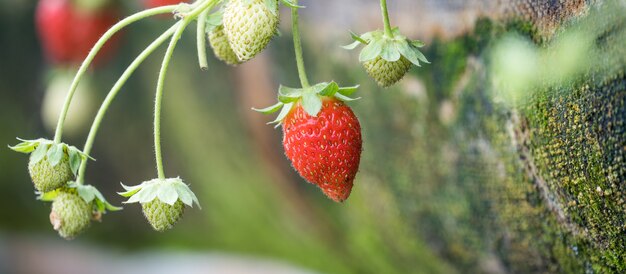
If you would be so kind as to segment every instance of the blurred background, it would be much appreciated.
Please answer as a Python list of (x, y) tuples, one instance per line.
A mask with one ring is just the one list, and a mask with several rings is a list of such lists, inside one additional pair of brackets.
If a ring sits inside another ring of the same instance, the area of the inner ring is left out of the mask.
[[(537, 273), (623, 273), (626, 269), (626, 184), (626, 93), (623, 1), (619, 1), (607, 12), (608, 1), (389, 0), (390, 16), (406, 36), (426, 41), (425, 54), (432, 64), (413, 69), (397, 86), (380, 90), (358, 63), (358, 52), (345, 51), (338, 46), (350, 43), (349, 30), (361, 33), (382, 27), (378, 1), (303, 0), (302, 23), (305, 59), (312, 82), (336, 80), (340, 85), (360, 84), (359, 101), (351, 103), (363, 126), (364, 152), (352, 195), (343, 205), (330, 201), (314, 186), (302, 180), (283, 155), (280, 130), (264, 124), (273, 118), (249, 110), (273, 104), (279, 84), (295, 87), (298, 83), (287, 8), (282, 10), (281, 33), (258, 58), (232, 69), (210, 56), (208, 71), (201, 71), (197, 64), (194, 27), (187, 30), (176, 51), (166, 81), (163, 117), (164, 162), (167, 177), (181, 176), (197, 194), (203, 209), (189, 209), (175, 228), (164, 233), (153, 232), (137, 205), (125, 205), (123, 211), (109, 213), (73, 242), (60, 239), (49, 223), (50, 204), (37, 201), (27, 171), (28, 157), (3, 148), (0, 154), (0, 273)], [(37, 0), (0, 0), (0, 144), (13, 145), (18, 138), (52, 138), (67, 84), (58, 75), (67, 73), (45, 59), (36, 30), (34, 17)], [(120, 182), (130, 186), (155, 177), (152, 140), (152, 112), (156, 79), (164, 51), (162, 47), (139, 68), (122, 90), (103, 123), (91, 155), (96, 159), (87, 170), (87, 183), (97, 186), (112, 204), (121, 205)], [(131, 60), (174, 21), (168, 17), (147, 19), (126, 29), (119, 38), (118, 50), (105, 62), (88, 72), (89, 82), (81, 84), (68, 119), (64, 142), (81, 147), (100, 102)], [(595, 61), (567, 63), (574, 69), (556, 82), (528, 72), (544, 67), (559, 71), (563, 62), (552, 53), (570, 50), (566, 60), (587, 54)], [(122, 16), (141, 10), (141, 1), (116, 1)], [(581, 35), (565, 44), (583, 47), (559, 47), (558, 41), (569, 34)], [(517, 69), (530, 57), (539, 60), (518, 73)], [(511, 92), (523, 97), (522, 103), (505, 96)]]

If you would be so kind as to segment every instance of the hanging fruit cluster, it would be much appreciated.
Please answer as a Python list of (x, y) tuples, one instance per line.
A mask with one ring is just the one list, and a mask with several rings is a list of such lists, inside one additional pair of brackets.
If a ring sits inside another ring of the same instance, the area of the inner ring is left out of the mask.
[[(359, 86), (342, 87), (334, 81), (310, 84), (305, 70), (299, 27), (299, 6), (297, 0), (201, 0), (192, 3), (163, 0), (141, 0), (146, 9), (118, 21), (114, 6), (106, 0), (92, 2), (87, 0), (40, 0), (36, 18), (45, 55), (51, 64), (71, 67), (80, 66), (70, 85), (57, 123), (54, 139), (23, 140), (11, 149), (31, 155), (28, 169), (41, 201), (53, 201), (50, 222), (63, 238), (71, 239), (87, 228), (93, 219), (100, 220), (103, 213), (122, 209), (108, 203), (95, 187), (85, 184), (85, 172), (97, 131), (111, 103), (138, 66), (160, 46), (169, 40), (157, 81), (154, 118), (154, 140), (157, 177), (134, 186), (121, 185), (125, 191), (119, 194), (129, 199), (125, 203), (141, 203), (145, 217), (155, 230), (162, 231), (169, 229), (182, 218), (186, 206), (199, 205), (197, 197), (182, 179), (165, 177), (161, 146), (161, 106), (164, 94), (164, 84), (172, 55), (182, 34), (192, 22), (197, 22), (198, 63), (202, 69), (207, 69), (206, 48), (207, 39), (217, 59), (234, 66), (248, 61), (264, 50), (277, 33), (280, 2), (291, 9), (291, 15), (295, 57), (300, 80), (300, 88), (281, 86), (278, 91), (278, 102), (274, 105), (257, 111), (264, 113), (279, 113), (273, 124), (282, 127), (285, 154), (299, 174), (307, 181), (318, 186), (326, 196), (337, 202), (344, 202), (350, 195), (359, 166), (362, 148), (361, 126), (357, 117), (347, 103), (356, 100), (350, 97)], [(82, 150), (61, 142), (66, 118), (78, 86), (92, 64), (100, 64), (114, 51), (117, 34), (127, 26), (150, 16), (160, 16), (172, 13), (177, 22), (146, 47), (126, 69), (114, 85), (98, 110)], [(366, 45), (359, 56), (367, 72), (380, 86), (387, 87), (399, 81), (411, 67), (427, 61), (417, 48), (424, 45), (416, 40), (411, 40), (400, 34), (399, 29), (390, 27), (385, 0), (381, 0), (385, 29), (352, 36), (357, 42), (344, 48), (353, 49), (360, 44)]]

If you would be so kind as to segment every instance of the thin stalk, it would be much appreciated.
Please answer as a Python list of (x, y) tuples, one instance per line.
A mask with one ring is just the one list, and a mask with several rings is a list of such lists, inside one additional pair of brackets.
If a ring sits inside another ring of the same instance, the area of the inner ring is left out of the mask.
[(380, 0), (381, 9), (384, 23), (384, 29), (385, 35), (389, 37), (393, 37), (392, 30), (390, 25), (389, 14), (388, 16), (387, 1), (385, 0)]
[(159, 179), (165, 179), (162, 156), (161, 139), (161, 111), (165, 77), (174, 51), (178, 42), (180, 39), (186, 27), (203, 12), (213, 7), (220, 0), (208, 0), (201, 3), (198, 7), (193, 9), (190, 13), (183, 15), (182, 23), (176, 30), (171, 39), (163, 60), (158, 79), (155, 99), (154, 122), (154, 136), (155, 154), (158, 176)]
[[(299, 19), (298, 8), (292, 8), (292, 28), (295, 52), (298, 71), (300, 81), (303, 88), (307, 88), (311, 86), (310, 85), (307, 77), (304, 63), (302, 50), (301, 39), (299, 31)], [(296, 5), (298, 4), (296, 0), (294, 4)]]
[(91, 50), (86, 58), (81, 65), (71, 85), (58, 120), (54, 140), (55, 143), (60, 143), (63, 132), (63, 127), (73, 96), (82, 77), (90, 65), (97, 54), (108, 40), (115, 34), (122, 29), (127, 26), (142, 19), (155, 15), (173, 12), (179, 5), (169, 5), (146, 10), (134, 14), (122, 20), (110, 28), (98, 41)]
[(210, 10), (208, 9), (202, 12), (198, 18), (197, 27), (197, 46), (199, 62), (199, 65), (202, 70), (207, 70), (208, 66), (206, 50), (206, 42), (207, 38), (205, 28), (206, 30), (206, 20), (208, 16)]
[[(129, 78), (142, 63), (160, 46), (174, 33), (180, 23), (177, 23), (165, 32), (155, 40), (142, 52), (135, 59), (127, 68), (112, 88), (103, 102), (93, 122), (83, 149), (83, 152), (88, 155), (90, 154), (93, 144), (101, 123), (110, 105)], [(89, 161), (83, 161), (80, 168), (76, 182), (79, 184), (84, 184), (84, 176), (88, 162)]]

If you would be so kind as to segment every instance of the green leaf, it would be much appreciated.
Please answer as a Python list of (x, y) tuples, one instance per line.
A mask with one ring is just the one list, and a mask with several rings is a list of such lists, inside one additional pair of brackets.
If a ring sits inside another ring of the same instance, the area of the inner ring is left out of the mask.
[(70, 166), (73, 174), (76, 176), (80, 167), (81, 163), (81, 157), (80, 153), (76, 148), (72, 147), (68, 149)]
[(397, 41), (396, 46), (398, 50), (402, 55), (403, 56), (412, 63), (417, 66), (420, 66), (419, 57), (415, 52), (414, 49), (409, 44), (406, 40), (404, 41)]
[(302, 106), (307, 113), (312, 116), (316, 117), (321, 109), (322, 107), (322, 102), (321, 98), (315, 93), (311, 92), (309, 93), (305, 93), (302, 98)]
[(47, 155), (49, 164), (54, 167), (55, 166), (61, 161), (65, 154), (64, 149), (63, 150), (64, 145), (62, 144), (53, 144), (49, 150), (48, 149)]
[(46, 155), (47, 154), (49, 145), (47, 144), (40, 144), (31, 155), (31, 156), (30, 160), (32, 164), (35, 164), (41, 161)]
[(360, 54), (359, 59), (360, 62), (364, 62), (372, 60), (379, 56), (381, 52), (383, 49), (383, 44), (382, 40), (372, 40), (368, 45), (364, 47)]
[(339, 87), (337, 83), (333, 81), (329, 84), (327, 84), (325, 88), (317, 93), (318, 94), (321, 96), (326, 96), (330, 97), (334, 95), (339, 89)]
[(381, 52), (380, 55), (384, 60), (391, 62), (395, 62), (399, 60), (401, 55), (397, 48), (396, 48), (395, 44), (392, 40), (384, 39)]
[(290, 0), (281, 0), (282, 3), (286, 6), (292, 8), (306, 8), (303, 6), (298, 5), (294, 2), (296, 1)]
[(266, 114), (270, 114), (275, 112), (279, 110), (284, 104), (285, 103), (279, 102), (278, 103), (272, 106), (261, 109), (252, 108), (252, 110)]
[(361, 85), (355, 85), (357, 86), (345, 87), (340, 87), (337, 92), (345, 96), (349, 96), (353, 94), (353, 93), (357, 91), (360, 86)]
[(275, 120), (269, 123), (270, 124), (275, 123), (279, 124), (276, 126), (280, 125), (280, 124), (284, 118), (288, 115), (292, 108), (294, 103), (289, 103), (284, 105), (281, 111)]
[(347, 102), (353, 101), (361, 99), (360, 97), (358, 98), (351, 98), (340, 93), (337, 93), (333, 96), (336, 98), (342, 101)]

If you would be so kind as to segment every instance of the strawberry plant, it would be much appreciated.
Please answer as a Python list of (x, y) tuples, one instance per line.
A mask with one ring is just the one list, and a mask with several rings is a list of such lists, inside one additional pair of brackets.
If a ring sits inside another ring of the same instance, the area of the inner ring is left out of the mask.
[[(164, 231), (173, 227), (182, 217), (186, 207), (199, 206), (197, 197), (182, 179), (165, 176), (161, 144), (161, 112), (164, 95), (164, 85), (171, 59), (181, 37), (190, 24), (196, 22), (198, 63), (201, 69), (207, 70), (206, 43), (207, 39), (216, 58), (234, 66), (250, 60), (266, 48), (276, 34), (279, 21), (279, 7), (281, 3), (291, 9), (291, 17), (295, 57), (300, 83), (298, 88), (279, 86), (277, 104), (257, 111), (264, 113), (279, 113), (273, 123), (282, 128), (285, 154), (296, 171), (307, 181), (318, 186), (327, 197), (337, 202), (344, 202), (350, 195), (359, 166), (362, 148), (361, 128), (358, 118), (348, 105), (359, 86), (340, 87), (334, 80), (310, 85), (304, 65), (299, 24), (299, 6), (297, 0), (200, 0), (192, 2), (145, 0), (144, 4), (148, 9), (135, 13), (118, 22), (111, 20), (110, 13), (96, 13), (85, 18), (75, 14), (71, 0), (41, 0), (36, 17), (46, 54), (51, 62), (82, 62), (70, 86), (59, 116), (53, 140), (44, 139), (24, 140), (10, 148), (18, 152), (30, 154), (28, 169), (40, 200), (53, 202), (49, 221), (63, 238), (72, 239), (89, 227), (92, 220), (101, 220), (103, 213), (122, 209), (108, 203), (100, 192), (93, 186), (85, 184), (85, 175), (95, 138), (108, 109), (131, 75), (158, 48), (169, 40), (156, 82), (153, 129), (156, 169), (156, 177), (134, 186), (121, 185), (125, 191), (118, 193), (127, 198), (126, 204), (139, 203), (148, 222), (157, 231)], [(175, 22), (152, 42), (131, 62), (111, 89), (98, 110), (90, 129), (82, 150), (62, 142), (64, 124), (75, 93), (88, 68), (104, 54), (118, 33), (126, 27), (143, 19), (172, 13)], [(409, 39), (390, 27), (385, 0), (381, 0), (385, 30), (352, 36), (357, 41), (346, 48), (353, 49), (360, 44), (365, 45), (360, 57), (368, 73), (382, 86), (387, 87), (400, 80), (410, 67), (427, 61), (417, 48), (423, 46), (421, 42)], [(98, 6), (88, 1), (75, 0), (79, 7), (104, 12), (107, 1), (98, 1)]]

